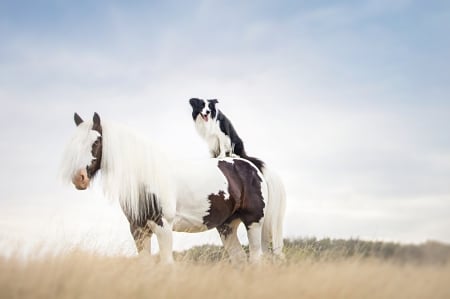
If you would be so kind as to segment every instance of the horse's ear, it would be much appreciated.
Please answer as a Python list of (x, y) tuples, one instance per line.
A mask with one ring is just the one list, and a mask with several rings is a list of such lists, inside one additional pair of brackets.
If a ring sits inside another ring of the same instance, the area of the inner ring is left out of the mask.
[(94, 125), (95, 124), (100, 125), (100, 117), (97, 112), (95, 112), (93, 118)]
[(79, 126), (82, 122), (83, 124), (83, 121), (81, 117), (75, 112), (74, 115), (74, 119), (76, 126)]
[(92, 129), (99, 132), (101, 134), (102, 134), (102, 130), (100, 117), (95, 111), (93, 118), (93, 125)]

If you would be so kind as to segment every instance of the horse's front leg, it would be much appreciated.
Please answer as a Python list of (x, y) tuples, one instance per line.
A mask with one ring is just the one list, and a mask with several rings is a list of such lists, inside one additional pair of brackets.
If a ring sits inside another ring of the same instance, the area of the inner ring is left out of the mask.
[(152, 232), (150, 228), (149, 228), (147, 224), (145, 227), (139, 226), (137, 224), (130, 222), (130, 231), (134, 239), (138, 254), (147, 253), (151, 254), (151, 241)]
[(156, 234), (159, 246), (160, 252), (160, 259), (161, 263), (170, 264), (174, 263), (172, 250), (173, 242), (172, 223), (169, 223), (165, 218), (161, 218), (158, 222), (150, 221), (149, 222), (151, 230)]

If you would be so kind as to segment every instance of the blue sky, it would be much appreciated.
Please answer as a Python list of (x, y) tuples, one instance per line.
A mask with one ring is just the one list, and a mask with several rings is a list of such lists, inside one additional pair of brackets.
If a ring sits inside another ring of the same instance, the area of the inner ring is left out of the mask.
[[(401, 1), (136, 1), (132, 3), (105, 1), (1, 1), (0, 6), (0, 148), (1, 212), (4, 231), (0, 231), (0, 240), (20, 240), (39, 229), (41, 238), (70, 241), (87, 235), (98, 236), (109, 230), (126, 244), (129, 240), (121, 214), (103, 198), (98, 189), (80, 193), (59, 183), (57, 176), (58, 166), (65, 143), (73, 131), (72, 114), (77, 111), (87, 118), (96, 110), (104, 118), (127, 123), (148, 134), (178, 154), (191, 158), (207, 157), (206, 146), (195, 133), (187, 100), (191, 97), (218, 98), (222, 109), (232, 121), (246, 144), (248, 152), (265, 160), (284, 178), (290, 198), (285, 228), (287, 236), (348, 237), (416, 242), (432, 239), (450, 242), (450, 121), (450, 38), (450, 5), (445, 1)], [(180, 235), (175, 245), (181, 248), (193, 243), (218, 242), (212, 233), (195, 237)]]

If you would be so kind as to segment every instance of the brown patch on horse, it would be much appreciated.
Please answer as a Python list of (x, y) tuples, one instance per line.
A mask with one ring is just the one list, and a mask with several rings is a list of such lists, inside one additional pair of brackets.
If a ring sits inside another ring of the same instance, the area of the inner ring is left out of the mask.
[(236, 217), (231, 217), (225, 222), (238, 218), (243, 222), (248, 229), (251, 224), (260, 221), (264, 216), (264, 209), (265, 205), (261, 190), (262, 179), (259, 171), (251, 164), (247, 161), (239, 159), (234, 159), (232, 163), (230, 162), (219, 160), (218, 165), (219, 168), (225, 176), (229, 184), (229, 188), (230, 198), (233, 197), (238, 207), (236, 210)]
[(97, 131), (100, 135), (92, 145), (91, 152), (93, 159), (91, 160), (91, 164), (86, 168), (87, 172), (87, 175), (91, 178), (95, 175), (100, 168), (101, 167), (102, 155), (102, 130), (101, 121), (99, 115), (96, 113), (94, 113), (92, 130)]
[(102, 136), (99, 136), (96, 140), (92, 145), (91, 152), (93, 159), (91, 160), (91, 164), (86, 168), (89, 178), (92, 178), (97, 172), (100, 168), (101, 167), (102, 155)]
[(160, 204), (160, 200), (158, 199), (157, 195), (151, 192), (148, 192), (145, 186), (141, 186), (139, 192), (139, 198), (138, 205), (139, 215), (136, 217), (132, 217), (131, 212), (126, 209), (127, 208), (121, 207), (127, 219), (132, 227), (141, 228), (145, 228), (149, 221), (153, 221), (158, 225), (162, 227), (163, 225), (162, 216), (163, 218), (162, 208)]
[(203, 217), (203, 223), (210, 229), (216, 227), (221, 224), (225, 222), (239, 207), (239, 201), (235, 201), (235, 197), (231, 196), (227, 199), (224, 191), (219, 191), (218, 194), (211, 194), (207, 197), (210, 203), (210, 207), (207, 215)]
[(220, 235), (225, 237), (226, 239), (233, 231), (233, 229), (230, 224), (232, 222), (230, 221), (226, 223), (220, 225), (216, 228)]

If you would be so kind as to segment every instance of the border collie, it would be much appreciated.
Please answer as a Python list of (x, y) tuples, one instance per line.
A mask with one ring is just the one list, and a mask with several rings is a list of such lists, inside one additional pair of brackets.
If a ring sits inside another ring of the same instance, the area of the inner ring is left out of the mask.
[(199, 134), (207, 143), (212, 157), (217, 158), (222, 158), (230, 156), (238, 156), (251, 162), (259, 169), (262, 171), (265, 163), (258, 158), (247, 156), (242, 139), (238, 135), (231, 122), (216, 106), (219, 103), (217, 99), (213, 99), (205, 100), (197, 98), (191, 98), (189, 102), (192, 108), (192, 115), (196, 129)]

